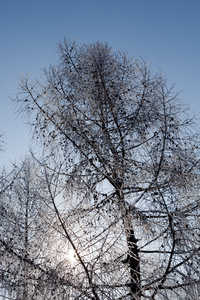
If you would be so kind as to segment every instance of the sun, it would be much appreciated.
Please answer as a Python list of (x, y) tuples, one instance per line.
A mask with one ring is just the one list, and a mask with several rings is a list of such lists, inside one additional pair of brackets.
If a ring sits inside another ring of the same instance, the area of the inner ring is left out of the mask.
[(76, 254), (74, 250), (75, 249), (69, 249), (68, 254), (67, 253), (68, 258), (71, 263), (75, 263), (76, 259)]

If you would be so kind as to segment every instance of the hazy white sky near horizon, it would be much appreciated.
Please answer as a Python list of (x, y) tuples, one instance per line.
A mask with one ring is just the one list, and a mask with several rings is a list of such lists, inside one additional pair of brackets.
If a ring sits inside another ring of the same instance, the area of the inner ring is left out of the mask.
[(200, 0), (170, 0), (166, 1), (156, 0), (47, 0), (0, 0), (0, 127), (0, 132), (4, 132), (5, 151), (0, 153), (0, 166), (4, 165), (8, 166), (10, 161), (18, 161), (28, 152), (30, 137), (30, 128), (25, 124), (26, 120), (18, 117), (9, 97), (15, 97), (20, 75), (32, 74), (33, 79), (41, 77), (43, 68), (47, 67), (58, 60), (57, 43), (65, 37), (68, 41), (75, 39), (80, 43), (91, 43), (95, 41), (108, 42), (115, 50), (122, 49), (128, 51), (128, 55), (137, 57), (141, 56), (152, 62), (155, 70), (161, 70), (168, 80), (169, 84), (176, 83), (175, 91), (182, 91), (180, 96), (182, 100), (190, 105), (193, 112), (200, 114)]

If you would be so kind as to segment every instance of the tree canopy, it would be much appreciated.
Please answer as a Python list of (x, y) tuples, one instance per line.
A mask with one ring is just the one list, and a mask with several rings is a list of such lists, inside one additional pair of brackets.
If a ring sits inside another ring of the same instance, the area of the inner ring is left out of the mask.
[[(150, 66), (143, 60), (131, 58), (124, 52), (116, 52), (106, 44), (98, 42), (88, 45), (80, 45), (63, 41), (59, 47), (60, 58), (57, 64), (44, 71), (44, 77), (40, 80), (31, 81), (27, 78), (23, 78), (20, 86), (21, 90), (16, 99), (20, 111), (30, 117), (34, 137), (43, 148), (42, 157), (36, 160), (40, 169), (40, 187), (42, 183), (40, 200), (50, 213), (48, 219), (40, 224), (49, 224), (49, 239), (53, 244), (56, 255), (52, 255), (52, 246), (45, 253), (45, 259), (35, 255), (33, 249), (19, 258), (28, 265), (35, 264), (35, 269), (28, 273), (31, 281), (36, 268), (37, 286), (34, 282), (35, 289), (40, 288), (41, 280), (45, 278), (48, 299), (134, 299), (199, 299), (199, 232), (199, 138), (194, 122), (172, 87), (168, 87), (166, 79), (159, 73), (153, 72)], [(17, 256), (11, 250), (14, 245), (8, 249), (2, 244), (11, 254)], [(42, 230), (40, 234), (41, 238), (46, 231)], [(47, 261), (51, 256), (51, 264)], [(25, 299), (30, 299), (27, 293)]]

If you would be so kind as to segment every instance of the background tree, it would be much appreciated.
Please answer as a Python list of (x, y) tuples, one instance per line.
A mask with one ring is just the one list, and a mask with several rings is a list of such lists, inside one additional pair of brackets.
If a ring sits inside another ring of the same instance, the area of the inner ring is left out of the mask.
[[(22, 79), (21, 92), (17, 98), (21, 110), (32, 115), (35, 119), (32, 124), (35, 135), (43, 144), (45, 157), (45, 173), (48, 190), (63, 238), (74, 251), (76, 280), (71, 288), (73, 294), (72, 299), (185, 299), (192, 299), (191, 290), (196, 290), (199, 283), (199, 194), (198, 190), (199, 180), (199, 139), (192, 120), (186, 113), (185, 107), (178, 99), (172, 88), (167, 87), (166, 79), (160, 74), (153, 73), (148, 65), (142, 60), (136, 60), (121, 52), (115, 52), (106, 44), (97, 43), (79, 46), (75, 43), (70, 44), (65, 41), (60, 46), (60, 59), (58, 64), (46, 70), (44, 80), (31, 82), (27, 78)], [(63, 188), (61, 206), (55, 204), (55, 195), (51, 194), (54, 184), (51, 179), (58, 173)], [(61, 155), (62, 165), (59, 169), (50, 165)], [(57, 281), (61, 285), (66, 281)]]
[(4, 150), (5, 141), (3, 140), (4, 136), (4, 135), (1, 131), (0, 133), (0, 152)]
[(1, 281), (2, 291), (1, 295), (10, 299), (48, 299), (46, 292), (46, 284), (44, 281), (45, 272), (48, 267), (47, 261), (50, 261), (50, 253), (47, 257), (47, 251), (49, 248), (49, 239), (51, 234), (49, 229), (48, 218), (48, 206), (44, 204), (48, 202), (48, 197), (45, 198), (46, 202), (42, 199), (43, 195), (42, 191), (44, 187), (41, 180), (39, 166), (30, 159), (25, 159), (19, 167), (15, 166), (13, 172), (7, 176), (3, 175), (1, 198), (1, 224), (0, 229), (1, 235), (0, 239), (1, 263)]

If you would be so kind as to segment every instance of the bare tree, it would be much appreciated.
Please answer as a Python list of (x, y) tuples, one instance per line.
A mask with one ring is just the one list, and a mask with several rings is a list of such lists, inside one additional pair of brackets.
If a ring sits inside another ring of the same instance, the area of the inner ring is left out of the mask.
[[(36, 138), (42, 142), (45, 157), (42, 163), (49, 196), (51, 200), (52, 207), (57, 217), (57, 228), (69, 249), (74, 250), (74, 262), (67, 280), (66, 264), (60, 264), (55, 268), (57, 284), (67, 286), (70, 291), (69, 299), (187, 299), (192, 299), (192, 290), (197, 293), (199, 282), (199, 204), (199, 139), (192, 120), (172, 88), (168, 88), (165, 78), (160, 74), (154, 73), (145, 61), (130, 58), (122, 52), (115, 52), (106, 44), (97, 43), (82, 46), (64, 41), (60, 46), (60, 59), (58, 64), (45, 71), (43, 80), (31, 82), (28, 78), (22, 79), (21, 92), (17, 98), (20, 110), (33, 116), (34, 120), (31, 124)], [(58, 186), (60, 193), (55, 193)], [(55, 162), (61, 159), (61, 164)]]
[(7, 176), (2, 176), (2, 191), (0, 195), (0, 209), (1, 213), (0, 238), (0, 248), (1, 258), (0, 265), (1, 287), (2, 291), (1, 296), (11, 299), (49, 299), (45, 296), (44, 281), (44, 274), (49, 266), (46, 261), (50, 258), (50, 253), (47, 258), (46, 254), (49, 247), (49, 239), (51, 234), (49, 229), (48, 218), (48, 206), (44, 205), (48, 200), (47, 195), (45, 199), (47, 201), (42, 201), (43, 194), (42, 191), (44, 187), (39, 176), (40, 171), (36, 163), (31, 160), (26, 158), (19, 167), (15, 166), (14, 170)]
[(0, 134), (0, 151), (3, 151), (4, 149), (5, 141), (3, 140), (4, 136), (4, 135), (1, 131)]

